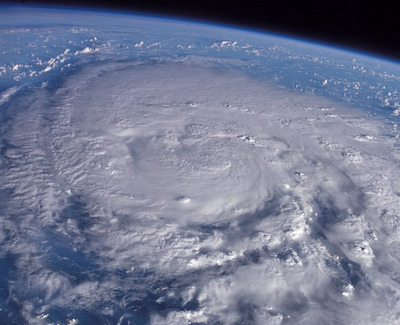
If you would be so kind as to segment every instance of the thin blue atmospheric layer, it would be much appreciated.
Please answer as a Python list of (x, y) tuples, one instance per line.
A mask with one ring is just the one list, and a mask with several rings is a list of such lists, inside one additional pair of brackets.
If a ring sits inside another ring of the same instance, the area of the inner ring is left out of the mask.
[(92, 64), (108, 61), (188, 61), (194, 64), (203, 64), (220, 69), (235, 69), (264, 80), (272, 81), (294, 91), (308, 93), (366, 109), (372, 114), (381, 114), (392, 120), (397, 120), (400, 104), (399, 92), (400, 66), (395, 63), (346, 51), (288, 38), (248, 31), (192, 22), (133, 15), (126, 15), (92, 11), (41, 9), (5, 6), (0, 14), (0, 30), (1, 48), (0, 59), (1, 93), (12, 87), (37, 86), (51, 86), (52, 81), (57, 80), (57, 86), (60, 81), (60, 76), (65, 76), (86, 64)]

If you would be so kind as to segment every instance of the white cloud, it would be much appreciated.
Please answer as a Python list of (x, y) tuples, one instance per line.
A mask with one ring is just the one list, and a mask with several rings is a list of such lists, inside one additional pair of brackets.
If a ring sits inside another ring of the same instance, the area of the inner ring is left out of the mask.
[[(323, 323), (337, 322), (396, 323), (400, 288), (395, 281), (398, 265), (396, 243), (400, 237), (396, 219), (398, 208), (397, 181), (399, 174), (393, 146), (395, 139), (381, 135), (382, 122), (365, 116), (363, 112), (346, 108), (319, 98), (292, 93), (235, 73), (195, 67), (188, 63), (154, 65), (112, 64), (87, 68), (73, 76), (49, 99), (45, 90), (39, 90), (29, 109), (16, 114), (6, 136), (10, 144), (3, 148), (3, 158), (11, 167), (1, 170), (1, 190), (9, 195), (1, 223), (2, 254), (18, 254), (16, 278), (12, 284), (13, 302), (30, 301), (23, 307), (25, 320), (51, 319), (53, 308), (79, 308), (109, 317), (128, 318), (147, 304), (151, 324), (234, 323), (274, 324), (285, 323), (309, 324), (318, 319)], [(69, 315), (64, 321), (78, 324), (80, 315)], [(106, 310), (102, 307), (105, 300), (112, 306)], [(51, 98), (52, 109), (44, 108)], [(167, 306), (163, 312), (156, 308), (160, 305)], [(329, 107), (328, 117), (321, 107)]]

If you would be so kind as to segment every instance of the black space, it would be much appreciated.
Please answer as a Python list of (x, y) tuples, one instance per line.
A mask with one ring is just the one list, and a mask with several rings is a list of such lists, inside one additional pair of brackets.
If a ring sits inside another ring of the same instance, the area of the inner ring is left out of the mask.
[(12, 3), (25, 3), (31, 5), (56, 5), (102, 9), (110, 9), (166, 15), (197, 19), (241, 26), (291, 35), (341, 46), (386, 57), (390, 59), (400, 60), (400, 15), (393, 1), (366, 0), (360, 1), (344, 0), (262, 0), (163, 0), (118, 0), (114, 1), (108, 0), (97, 1), (91, 0), (8, 0)]

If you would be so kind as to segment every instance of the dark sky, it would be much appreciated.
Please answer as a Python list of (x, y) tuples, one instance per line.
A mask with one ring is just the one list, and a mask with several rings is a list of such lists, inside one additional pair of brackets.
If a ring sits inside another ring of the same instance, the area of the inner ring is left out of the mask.
[[(97, 0), (19, 0), (28, 4), (65, 5), (77, 7), (91, 7), (99, 9), (112, 9), (170, 15), (225, 23), (298, 36), (339, 45), (373, 53), (400, 61), (400, 14), (394, 5), (394, 1), (366, 0), (361, 1), (343, 0), (247, 0), (151, 0)], [(18, 0), (8, 0), (17, 2)]]

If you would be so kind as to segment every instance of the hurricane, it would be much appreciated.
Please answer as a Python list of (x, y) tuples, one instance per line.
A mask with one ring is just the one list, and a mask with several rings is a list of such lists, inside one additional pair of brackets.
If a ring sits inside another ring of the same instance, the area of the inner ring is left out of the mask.
[(398, 324), (400, 307), (400, 181), (398, 131), (400, 65), (374, 57), (282, 36), (169, 18), (76, 10), (4, 6), (0, 14), (0, 324), (180, 324)]

